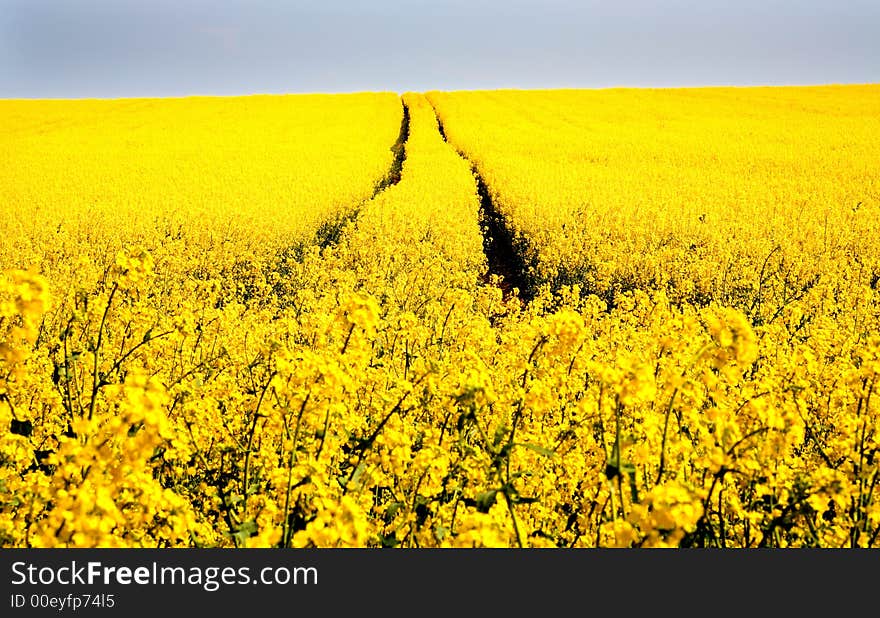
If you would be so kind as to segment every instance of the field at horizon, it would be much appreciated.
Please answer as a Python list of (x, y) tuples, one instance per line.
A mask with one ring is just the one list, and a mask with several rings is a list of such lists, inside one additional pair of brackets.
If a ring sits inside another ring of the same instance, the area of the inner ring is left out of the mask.
[(0, 547), (880, 547), (880, 184), (880, 84), (822, 86), (443, 91), (150, 99), (0, 100), (0, 488)]

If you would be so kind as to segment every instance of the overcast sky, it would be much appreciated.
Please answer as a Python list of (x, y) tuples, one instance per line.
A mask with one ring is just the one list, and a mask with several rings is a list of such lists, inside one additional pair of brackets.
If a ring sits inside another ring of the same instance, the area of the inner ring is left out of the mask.
[(880, 83), (880, 0), (614, 0), (371, 0), (357, 3), (334, 0), (140, 0), (0, 0), (0, 98), (174, 96), (178, 95), (498, 88), (863, 83)]

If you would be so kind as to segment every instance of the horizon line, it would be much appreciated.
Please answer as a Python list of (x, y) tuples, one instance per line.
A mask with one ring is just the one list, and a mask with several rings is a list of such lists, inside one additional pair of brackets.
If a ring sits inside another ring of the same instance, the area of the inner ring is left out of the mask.
[(560, 90), (672, 90), (738, 88), (807, 88), (812, 87), (871, 86), (880, 85), (880, 82), (857, 82), (807, 82), (773, 83), (758, 82), (752, 83), (730, 83), (659, 85), (626, 85), (580, 86), (567, 85), (553, 86), (500, 86), (494, 87), (406, 89), (399, 90), (390, 88), (339, 90), (333, 91), (258, 91), (234, 93), (193, 92), (178, 94), (139, 94), (116, 96), (26, 96), (0, 97), (0, 101), (67, 101), (157, 99), (210, 98), (231, 98), (255, 96), (342, 95), (391, 93), (401, 96), (406, 93), (449, 92), (539, 91)]

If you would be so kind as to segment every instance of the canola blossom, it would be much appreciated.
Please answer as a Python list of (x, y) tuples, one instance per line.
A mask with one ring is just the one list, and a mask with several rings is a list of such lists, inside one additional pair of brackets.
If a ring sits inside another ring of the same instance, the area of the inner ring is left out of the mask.
[[(880, 87), (851, 87), (426, 93), (63, 102), (1, 101), (2, 123), (0, 291), (0, 545), (7, 547), (876, 547), (880, 542), (880, 412), (875, 391), (880, 368), (880, 189), (872, 171), (880, 165)], [(529, 289), (512, 294), (487, 237), (500, 234), (494, 215), (506, 226)]]

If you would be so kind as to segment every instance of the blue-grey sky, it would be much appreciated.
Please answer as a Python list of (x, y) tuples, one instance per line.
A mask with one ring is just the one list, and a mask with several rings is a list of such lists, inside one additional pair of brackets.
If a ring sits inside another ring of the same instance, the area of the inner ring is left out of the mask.
[(387, 90), (639, 86), (880, 83), (880, 0), (431, 0), (379, 0), (344, 2), (337, 0), (0, 0), (0, 98), (71, 98)]

